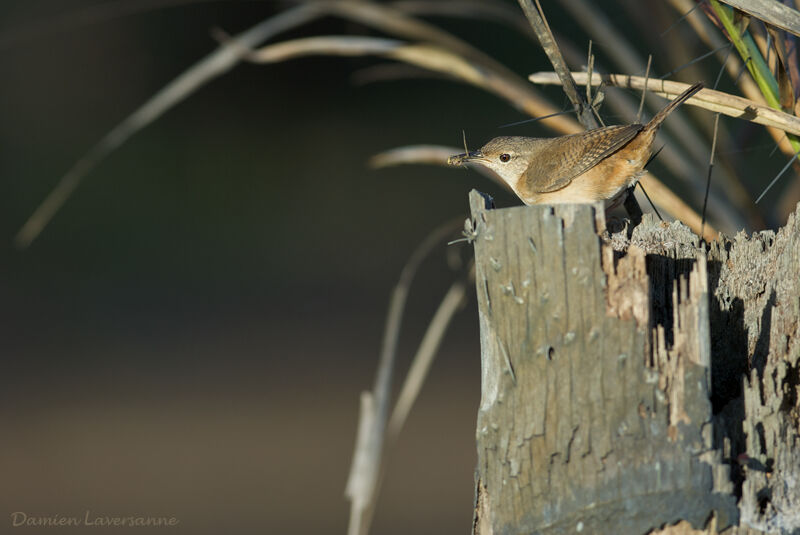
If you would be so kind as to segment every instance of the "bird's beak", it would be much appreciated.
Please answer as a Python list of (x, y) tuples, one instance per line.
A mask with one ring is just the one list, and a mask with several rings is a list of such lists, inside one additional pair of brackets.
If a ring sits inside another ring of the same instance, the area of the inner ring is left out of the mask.
[(449, 157), (447, 163), (451, 166), (460, 166), (472, 161), (476, 160), (483, 159), (483, 154), (479, 150), (474, 152), (464, 153), (460, 154)]

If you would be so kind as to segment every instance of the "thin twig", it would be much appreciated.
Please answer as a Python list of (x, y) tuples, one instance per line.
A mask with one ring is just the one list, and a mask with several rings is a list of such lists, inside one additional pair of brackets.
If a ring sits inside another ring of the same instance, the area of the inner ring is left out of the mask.
[(587, 130), (599, 127), (586, 101), (579, 94), (576, 83), (571, 74), (550, 29), (538, 0), (535, 7), (531, 0), (518, 0), (520, 5), (534, 30), (555, 71), (558, 75), (565, 92), (571, 103), (578, 111), (578, 118)]
[(723, 73), (730, 58), (731, 58), (731, 54), (733, 50), (733, 46), (729, 46), (721, 66), (714, 84), (711, 89), (717, 89)]
[(652, 53), (648, 57), (647, 65), (645, 73), (644, 84), (645, 88), (642, 92), (639, 107), (637, 113), (637, 122), (641, 124), (641, 119), (646, 96), (647, 92), (647, 83), (649, 79), (650, 70), (652, 62)]
[(669, 78), (676, 73), (706, 58), (716, 54), (718, 52), (727, 48), (731, 48), (732, 44), (728, 44), (722, 45), (718, 48), (705, 53), (679, 66), (660, 77), (661, 79), (665, 79)]
[(660, 221), (663, 221), (663, 218), (647, 192), (641, 182), (642, 181), (637, 181), (637, 184), (647, 200), (656, 214)]
[(587, 68), (587, 80), (585, 92), (586, 96), (586, 101), (591, 104), (592, 100), (591, 92), (592, 88), (591, 82), (594, 65), (594, 57), (592, 53), (592, 41), (590, 38), (588, 47)]
[(539, 117), (532, 118), (505, 124), (499, 126), (498, 128), (506, 128), (535, 122), (546, 119), (552, 117), (568, 114), (576, 112), (575, 108), (563, 111)]
[(786, 171), (798, 157), (799, 152), (794, 154), (794, 155), (774, 178), (758, 197), (755, 202), (757, 204), (772, 187), (778, 180)]
[(681, 221), (688, 226), (691, 230), (700, 235), (708, 241), (714, 240), (719, 233), (707, 223), (704, 230), (701, 231), (701, 216), (695, 211), (680, 197), (674, 193), (650, 173), (648, 173), (639, 180), (656, 202), (660, 206), (673, 217)]
[(664, 31), (660, 35), (661, 39), (674, 28), (678, 24), (684, 20), (696, 9), (701, 5), (698, 3), (691, 7), (687, 12), (682, 15), (674, 22)]
[(710, 189), (711, 179), (714, 163), (714, 159), (717, 139), (718, 127), (720, 115), (719, 113), (715, 114), (714, 130), (708, 168), (705, 194), (703, 204), (701, 230), (700, 234), (702, 237), (705, 226), (706, 220), (706, 210), (708, 197)]
[[(603, 43), (603, 48), (608, 57), (608, 61), (613, 61), (620, 72), (637, 73), (645, 71), (646, 59), (636, 51), (642, 48), (627, 38), (610, 19), (608, 14), (601, 9), (604, 3), (590, 0), (561, 0), (557, 3), (569, 12), (575, 24), (579, 25), (598, 43)], [(705, 162), (707, 158), (707, 152), (705, 140), (699, 135), (696, 129), (683, 117), (679, 114), (675, 114), (663, 125), (666, 132), (671, 132), (674, 137), (687, 151), (695, 162)], [(660, 106), (660, 102), (648, 95), (647, 100), (653, 108)]]

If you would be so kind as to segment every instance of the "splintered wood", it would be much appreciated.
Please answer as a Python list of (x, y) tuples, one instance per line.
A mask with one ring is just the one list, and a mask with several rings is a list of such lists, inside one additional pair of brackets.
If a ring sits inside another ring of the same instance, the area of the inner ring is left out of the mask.
[[(777, 490), (778, 466), (791, 473), (800, 488), (797, 417), (799, 281), (789, 282), (766, 271), (749, 275), (754, 283), (747, 283), (734, 251), (761, 247), (752, 239), (737, 237), (744, 246), (719, 242), (707, 253), (685, 227), (646, 220), (628, 238), (625, 232), (601, 239), (605, 224), (602, 208), (590, 205), (536, 206), (495, 210), (486, 208), (484, 198), (474, 191), (470, 196), (475, 235), (476, 274), (482, 354), (482, 395), (477, 424), (478, 455), (475, 533), (645, 533), (658, 529), (660, 533), (751, 533), (793, 523), (787, 505), (800, 512), (799, 488)], [(737, 343), (740, 375), (720, 373), (736, 385), (712, 385), (712, 369), (728, 366), (721, 351)], [(772, 248), (776, 268), (800, 271), (799, 243), (792, 254)], [(713, 317), (725, 317), (724, 327), (741, 333), (714, 333)], [(756, 478), (749, 473), (760, 465), (765, 467)], [(762, 355), (755, 365), (749, 355)], [(764, 500), (764, 488), (773, 498)]]

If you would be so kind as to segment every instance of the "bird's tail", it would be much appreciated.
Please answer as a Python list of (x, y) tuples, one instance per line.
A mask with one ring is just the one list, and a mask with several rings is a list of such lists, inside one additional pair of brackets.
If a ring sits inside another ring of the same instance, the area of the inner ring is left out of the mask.
[(647, 124), (644, 129), (652, 130), (657, 129), (660, 125), (672, 111), (704, 87), (703, 82), (697, 82), (691, 86), (673, 100), (655, 115)]

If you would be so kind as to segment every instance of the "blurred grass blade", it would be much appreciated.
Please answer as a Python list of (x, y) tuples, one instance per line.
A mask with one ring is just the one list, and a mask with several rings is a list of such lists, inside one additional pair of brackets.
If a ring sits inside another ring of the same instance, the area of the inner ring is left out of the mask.
[[(258, 63), (275, 63), (309, 55), (325, 55), (344, 56), (375, 55), (407, 63), (433, 71), (447, 74), (457, 79), (488, 91), (505, 99), (512, 105), (532, 115), (548, 115), (559, 111), (543, 100), (517, 76), (510, 77), (503, 72), (469, 62), (460, 56), (435, 45), (414, 44), (387, 38), (352, 36), (318, 36), (275, 43), (250, 52), (246, 56), (248, 60)], [(580, 125), (572, 119), (562, 116), (554, 116), (547, 120), (549, 126), (563, 133), (577, 133), (582, 131)], [(242, 45), (231, 40), (231, 46)]]
[[(325, 3), (330, 13), (368, 26), (394, 36), (436, 45), (461, 65), (467, 65), (467, 69), (457, 68), (462, 71), (468, 70), (475, 71), (478, 78), (484, 79), (486, 83), (481, 87), (504, 98), (514, 107), (533, 117), (552, 114), (558, 111), (521, 77), (500, 63), (468, 43), (430, 24), (406, 15), (400, 10), (370, 2), (344, 0)], [(576, 133), (582, 130), (577, 122), (568, 117), (553, 117), (546, 125), (562, 133)], [(446, 66), (432, 69), (428, 66), (431, 71), (448, 72)]]
[(767, 102), (773, 108), (780, 109), (780, 103), (778, 97), (778, 85), (758, 47), (749, 32), (740, 28), (736, 23), (734, 10), (727, 6), (721, 5), (718, 0), (709, 0), (709, 4), (723, 26), (729, 38), (743, 59), (748, 70), (755, 81)]
[[(147, 101), (106, 135), (80, 159), (74, 165), (61, 179), (21, 228), (15, 238), (16, 245), (23, 248), (29, 246), (41, 232), (83, 179), (100, 161), (134, 134), (154, 121), (169, 109), (187, 97), (204, 84), (228, 71), (240, 61), (240, 49), (222, 46), (185, 71)], [(252, 47), (277, 34), (307, 22), (323, 13), (322, 8), (314, 3), (293, 8), (268, 19), (239, 34), (236, 38), (238, 43)]]
[(378, 477), (375, 466), (380, 462), (376, 463), (375, 458), (380, 456), (380, 449), (376, 447), (372, 439), (372, 432), (376, 425), (377, 420), (374, 397), (371, 392), (365, 391), (361, 393), (359, 414), (353, 458), (345, 489), (345, 495), (351, 503), (350, 518), (350, 523), (348, 527), (348, 535), (363, 535), (367, 530), (364, 525), (366, 513), (371, 506), (371, 500)]
[[(462, 148), (432, 145), (415, 145), (400, 147), (382, 152), (371, 157), (369, 161), (370, 166), (377, 169), (400, 165), (412, 164), (429, 165), (448, 166), (448, 158), (462, 152)], [(508, 184), (488, 168), (483, 166), (473, 166), (472, 168), (506, 190), (513, 193)]]
[(370, 167), (377, 169), (399, 165), (410, 164), (437, 165), (446, 166), (448, 158), (453, 155), (461, 152), (461, 148), (435, 145), (413, 145), (400, 147), (382, 152), (371, 157), (369, 161)]
[(463, 308), (468, 298), (467, 290), (469, 286), (466, 280), (459, 278), (452, 285), (442, 300), (427, 328), (416, 354), (413, 359), (389, 420), (387, 432), (389, 438), (394, 440), (398, 436), (421, 390), (442, 340), (451, 321), (457, 312)]
[(347, 535), (365, 535), (368, 531), (381, 483), (381, 477), (386, 449), (386, 430), (390, 411), (391, 389), (397, 355), (399, 336), (411, 285), (421, 264), (437, 246), (442, 244), (462, 223), (461, 218), (446, 222), (433, 230), (414, 250), (402, 270), (398, 282), (391, 295), (373, 390), (362, 394), (361, 409), (354, 453), (345, 493), (351, 503), (350, 518)]

